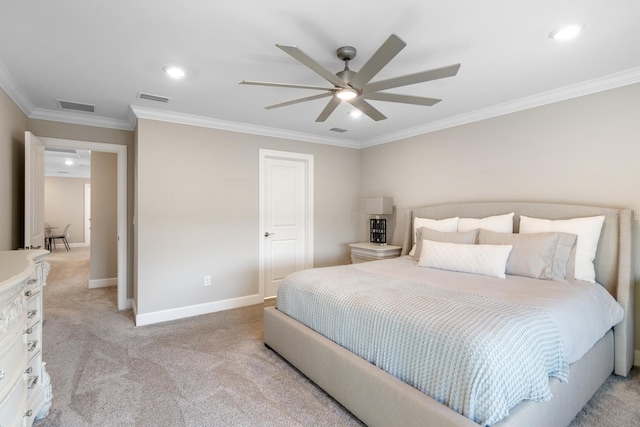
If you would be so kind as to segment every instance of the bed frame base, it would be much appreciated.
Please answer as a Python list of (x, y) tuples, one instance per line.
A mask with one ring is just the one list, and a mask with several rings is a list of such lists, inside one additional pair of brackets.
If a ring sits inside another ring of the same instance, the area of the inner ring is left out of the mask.
[[(302, 372), (368, 426), (404, 426), (477, 427), (477, 424), (394, 377), (279, 311), (274, 307), (266, 307), (264, 311), (264, 343)], [(612, 372), (614, 360), (613, 334), (610, 330), (581, 360), (570, 366), (569, 383), (561, 383), (555, 379), (551, 379), (551, 390), (554, 397), (548, 402), (525, 401), (516, 406), (508, 417), (494, 426), (501, 427), (521, 427), (536, 426), (566, 427)]]

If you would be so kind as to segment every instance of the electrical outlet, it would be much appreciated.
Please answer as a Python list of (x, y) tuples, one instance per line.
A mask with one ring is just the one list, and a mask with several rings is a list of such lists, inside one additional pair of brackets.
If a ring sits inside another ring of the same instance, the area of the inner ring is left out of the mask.
[(211, 286), (211, 276), (209, 275), (205, 276), (204, 277), (204, 286)]

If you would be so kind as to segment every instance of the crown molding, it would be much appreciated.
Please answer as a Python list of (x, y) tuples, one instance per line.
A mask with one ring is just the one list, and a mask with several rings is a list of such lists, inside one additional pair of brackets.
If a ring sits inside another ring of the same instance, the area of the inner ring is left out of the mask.
[(300, 132), (236, 122), (220, 120), (207, 117), (154, 109), (132, 105), (130, 107), (134, 114), (139, 118), (149, 119), (196, 126), (243, 133), (272, 137), (307, 142), (351, 148), (360, 148), (360, 143), (354, 140), (331, 138)]
[(533, 108), (616, 88), (640, 82), (640, 66), (617, 73), (564, 87), (482, 109), (397, 132), (386, 134), (379, 137), (369, 139), (361, 142), (360, 148), (364, 148), (383, 144), (458, 126)]
[(0, 86), (5, 92), (22, 111), (28, 118), (35, 108), (35, 107), (30, 99), (22, 89), (18, 83), (2, 61), (0, 61)]
[(133, 129), (129, 120), (120, 120), (101, 116), (87, 115), (80, 113), (63, 112), (63, 111), (36, 108), (28, 118), (53, 121), (83, 125), (132, 131)]

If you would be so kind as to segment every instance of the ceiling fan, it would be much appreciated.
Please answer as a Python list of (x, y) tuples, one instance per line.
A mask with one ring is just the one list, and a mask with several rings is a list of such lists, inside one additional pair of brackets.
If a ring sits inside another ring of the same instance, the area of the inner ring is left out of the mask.
[(438, 99), (381, 92), (385, 90), (447, 77), (455, 76), (460, 68), (460, 63), (444, 67), (374, 82), (370, 82), (407, 44), (393, 33), (362, 67), (358, 73), (349, 69), (348, 64), (356, 55), (356, 49), (351, 46), (340, 47), (336, 52), (339, 59), (345, 61), (345, 69), (333, 74), (295, 46), (277, 45), (276, 46), (331, 83), (334, 87), (325, 87), (282, 83), (242, 80), (240, 84), (319, 90), (326, 93), (306, 97), (268, 106), (265, 109), (272, 109), (328, 97), (332, 98), (317, 118), (315, 122), (325, 122), (337, 107), (344, 100), (377, 122), (387, 117), (365, 100), (374, 100), (428, 106), (432, 106), (442, 100)]

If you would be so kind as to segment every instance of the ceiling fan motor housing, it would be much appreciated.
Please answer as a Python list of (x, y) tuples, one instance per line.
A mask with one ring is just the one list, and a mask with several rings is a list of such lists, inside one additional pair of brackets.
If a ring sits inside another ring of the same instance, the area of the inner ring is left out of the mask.
[(345, 66), (344, 70), (336, 73), (336, 76), (343, 80), (347, 85), (355, 75), (356, 73), (348, 68), (348, 62), (356, 56), (356, 48), (352, 46), (344, 46), (337, 49), (336, 54), (339, 59), (345, 61)]

